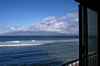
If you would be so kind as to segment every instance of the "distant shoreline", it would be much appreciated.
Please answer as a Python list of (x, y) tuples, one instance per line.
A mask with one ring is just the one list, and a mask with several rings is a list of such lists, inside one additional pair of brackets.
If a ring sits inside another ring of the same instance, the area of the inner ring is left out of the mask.
[(46, 39), (44, 40), (50, 39), (54, 40), (57, 39), (58, 40), (62, 38), (62, 39), (69, 38), (79, 38), (79, 36), (0, 36), (0, 41), (4, 41), (17, 40), (35, 40), (40, 39), (38, 40), (43, 40)]
[[(41, 37), (62, 37), (60, 36), (38, 36)], [(80, 37), (78, 36), (61, 36), (64, 37)], [(18, 36), (25, 36), (23, 35), (15, 35)], [(7, 35), (10, 36), (16, 36), (14, 35)], [(24, 35), (26, 36), (30, 36), (30, 35)], [(4, 36), (5, 35), (0, 35), (0, 36)], [(31, 36), (31, 37), (35, 37), (33, 36)], [(5, 36), (7, 36), (6, 34)], [(36, 37), (38, 37), (37, 35)]]

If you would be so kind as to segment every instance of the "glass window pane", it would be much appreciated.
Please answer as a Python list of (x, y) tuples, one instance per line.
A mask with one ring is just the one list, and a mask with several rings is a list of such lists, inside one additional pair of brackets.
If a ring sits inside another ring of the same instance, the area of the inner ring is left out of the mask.
[(96, 52), (97, 50), (98, 39), (97, 38), (98, 34), (98, 30), (97, 26), (98, 28), (97, 19), (97, 12), (94, 11), (90, 9), (87, 9), (88, 21), (88, 54), (90, 54)]

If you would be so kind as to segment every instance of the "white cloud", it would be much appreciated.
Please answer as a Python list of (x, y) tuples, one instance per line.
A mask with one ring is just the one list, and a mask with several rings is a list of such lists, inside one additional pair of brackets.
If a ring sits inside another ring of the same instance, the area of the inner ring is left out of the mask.
[(42, 19), (45, 21), (53, 20), (57, 17), (55, 16), (49, 16), (49, 17)]
[(77, 18), (74, 19), (70, 21), (72, 22), (76, 23), (74, 22), (78, 23), (79, 21), (79, 19)]
[(9, 29), (14, 30), (12, 31), (18, 30), (14, 27), (9, 27)]
[[(43, 19), (40, 23), (32, 24), (31, 26), (19, 25), (13, 26), (9, 26), (9, 28), (7, 28), (8, 30), (13, 31), (56, 31), (62, 33), (73, 34), (77, 34), (78, 32), (78, 15), (73, 13), (69, 13), (64, 16), (60, 17), (58, 22), (57, 22), (56, 16), (50, 16), (46, 18)], [(64, 22), (65, 19), (69, 19), (67, 18), (73, 18), (75, 19), (71, 19), (70, 22), (66, 23), (68, 22)]]
[(78, 14), (74, 13), (69, 13), (59, 18), (59, 21), (63, 21), (68, 19), (69, 18), (77, 18), (78, 16)]

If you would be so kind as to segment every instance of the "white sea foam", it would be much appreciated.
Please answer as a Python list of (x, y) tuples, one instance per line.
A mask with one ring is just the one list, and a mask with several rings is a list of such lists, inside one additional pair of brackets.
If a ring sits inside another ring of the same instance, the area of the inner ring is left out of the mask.
[(19, 43), (21, 41), (5, 41), (8, 43)]
[[(64, 42), (79, 42), (79, 40), (77, 39), (66, 39), (62, 40), (38, 40), (26, 41), (12, 41), (0, 42), (0, 47), (12, 47), (15, 46), (13, 47), (18, 46), (29, 46), (42, 45), (50, 43), (55, 43)], [(67, 44), (68, 43), (66, 43), (66, 44)]]
[(67, 40), (63, 40), (60, 42), (79, 42), (79, 39), (69, 39)]
[(35, 42), (35, 40), (32, 40), (32, 42)]
[(0, 47), (12, 47), (23, 46), (30, 46), (39, 45), (43, 45), (41, 44), (8, 44), (6, 45), (0, 45)]

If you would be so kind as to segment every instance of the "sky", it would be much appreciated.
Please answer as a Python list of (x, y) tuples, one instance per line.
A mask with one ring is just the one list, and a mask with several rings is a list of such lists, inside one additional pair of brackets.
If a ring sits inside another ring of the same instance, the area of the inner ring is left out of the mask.
[(11, 31), (39, 31), (37, 30), (42, 31), (56, 31), (66, 33), (74, 34), (78, 34), (78, 3), (73, 0), (0, 0), (0, 33), (3, 33)]

